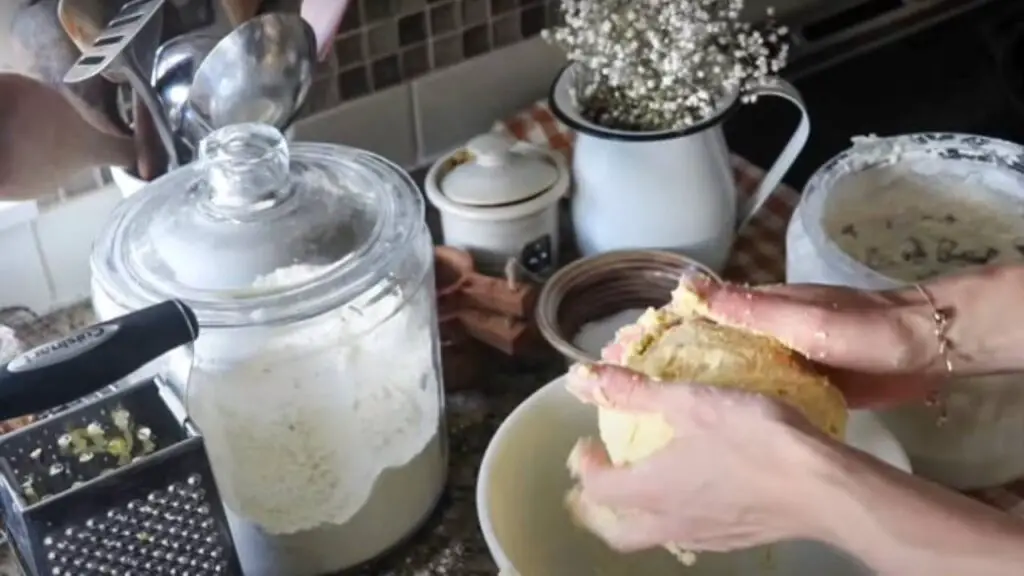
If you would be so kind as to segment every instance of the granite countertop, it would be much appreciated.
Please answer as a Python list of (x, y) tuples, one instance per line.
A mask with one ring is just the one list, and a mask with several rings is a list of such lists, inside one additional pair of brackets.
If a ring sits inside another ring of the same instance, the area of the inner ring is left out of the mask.
[[(461, 576), (492, 576), (498, 572), (488, 553), (477, 524), (475, 508), (476, 475), (487, 443), (503, 419), (528, 395), (564, 371), (561, 359), (553, 358), (527, 366), (496, 358), (487, 377), (485, 388), (449, 393), (447, 397), (449, 440), (449, 477), (445, 492), (437, 508), (425, 525), (395, 550), (369, 565), (345, 572), (342, 576), (425, 576), (457, 574)], [(38, 323), (27, 328), (31, 333), (22, 337), (31, 344), (44, 342), (93, 322), (92, 310), (86, 305), (79, 305), (40, 319)], [(0, 550), (0, 576), (23, 576), (10, 551), (5, 544)]]

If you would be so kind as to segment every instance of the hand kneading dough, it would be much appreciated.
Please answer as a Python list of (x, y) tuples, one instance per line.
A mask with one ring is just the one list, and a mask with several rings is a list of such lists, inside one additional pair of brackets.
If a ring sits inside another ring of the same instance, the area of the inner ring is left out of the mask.
[[(684, 285), (674, 292), (672, 302), (664, 308), (648, 310), (635, 325), (620, 330), (618, 338), (629, 335), (620, 364), (659, 380), (669, 382), (691, 382), (715, 386), (732, 387), (776, 397), (797, 409), (815, 426), (835, 438), (842, 439), (846, 427), (847, 409), (841, 392), (815, 371), (807, 360), (772, 337), (716, 323), (706, 317), (706, 307), (695, 294)], [(654, 453), (670, 441), (673, 435), (671, 427), (660, 415), (634, 414), (605, 409), (599, 409), (599, 433), (612, 462), (618, 465), (637, 461)]]
[[(663, 382), (691, 382), (715, 386), (732, 387), (768, 395), (788, 403), (807, 417), (812, 424), (831, 436), (842, 440), (846, 426), (847, 410), (843, 396), (825, 377), (816, 373), (807, 360), (775, 339), (740, 328), (721, 325), (707, 318), (707, 306), (685, 284), (674, 292), (672, 302), (663, 308), (648, 310), (635, 324), (619, 330), (616, 340), (624, 349), (620, 364)], [(649, 456), (663, 447), (672, 439), (674, 431), (661, 415), (632, 413), (601, 408), (598, 414), (600, 436), (612, 462), (617, 465), (632, 463)], [(695, 560), (694, 555), (668, 543), (667, 548), (688, 566)], [(572, 509), (578, 504), (579, 492), (569, 494), (568, 504)]]

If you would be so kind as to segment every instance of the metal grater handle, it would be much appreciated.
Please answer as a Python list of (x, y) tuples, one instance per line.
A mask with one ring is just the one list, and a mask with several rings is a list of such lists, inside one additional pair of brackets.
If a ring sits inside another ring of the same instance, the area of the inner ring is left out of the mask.
[(180, 301), (172, 300), (125, 315), (110, 321), (94, 325), (65, 338), (42, 345), (17, 357), (0, 370), (0, 421), (70, 403), (116, 382), (172, 349), (195, 340), (198, 335), (198, 322), (193, 311)]
[[(114, 66), (132, 42), (152, 19), (161, 13), (165, 0), (130, 0), (125, 4), (96, 39), (92, 47), (85, 49), (78, 60), (68, 71), (63, 79), (64, 83), (72, 84), (85, 81)], [(149, 77), (149, 70), (145, 70), (145, 76)]]

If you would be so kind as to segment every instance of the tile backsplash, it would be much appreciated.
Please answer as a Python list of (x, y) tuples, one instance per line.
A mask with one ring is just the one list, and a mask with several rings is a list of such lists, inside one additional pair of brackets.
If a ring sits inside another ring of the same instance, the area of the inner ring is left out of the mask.
[(342, 101), (349, 101), (414, 80), (433, 71), (451, 66), (533, 37), (556, 22), (560, 15), (559, 0), (354, 0), (346, 14), (335, 42), (333, 58), (318, 67), (306, 114), (313, 114), (327, 109)]

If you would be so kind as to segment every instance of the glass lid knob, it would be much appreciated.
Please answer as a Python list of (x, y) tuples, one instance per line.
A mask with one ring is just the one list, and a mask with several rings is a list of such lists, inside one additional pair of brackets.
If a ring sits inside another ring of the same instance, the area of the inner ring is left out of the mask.
[(210, 210), (236, 218), (271, 208), (283, 202), (292, 192), (289, 182), (289, 169), (290, 161), (287, 141), (280, 131), (270, 125), (249, 123), (224, 127), (209, 134), (200, 144), (200, 159), (206, 164), (210, 189), (208, 201)]

